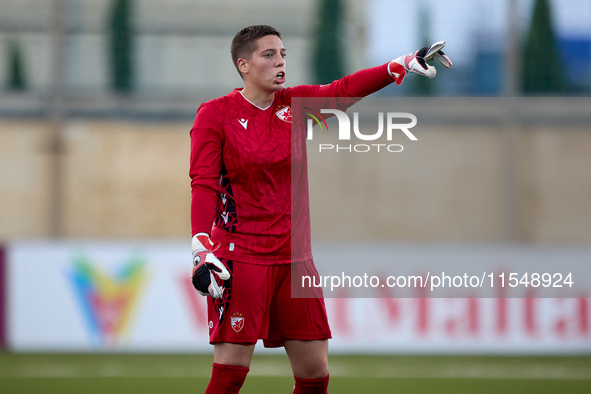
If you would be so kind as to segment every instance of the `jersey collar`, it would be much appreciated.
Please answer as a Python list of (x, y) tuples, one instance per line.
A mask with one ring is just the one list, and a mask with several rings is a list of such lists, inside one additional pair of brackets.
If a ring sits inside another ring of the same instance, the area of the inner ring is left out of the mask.
[(274, 101), (274, 98), (273, 101), (265, 108), (263, 108), (253, 103), (244, 96), (242, 92), (242, 89), (237, 89), (238, 91), (244, 99), (257, 108), (264, 111), (271, 107), (273, 105)]

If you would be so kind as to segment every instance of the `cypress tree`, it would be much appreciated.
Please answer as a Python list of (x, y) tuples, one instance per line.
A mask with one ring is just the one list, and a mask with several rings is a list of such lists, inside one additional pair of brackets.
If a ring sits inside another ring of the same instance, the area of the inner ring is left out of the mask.
[(131, 90), (133, 82), (133, 75), (132, 52), (133, 48), (131, 16), (132, 10), (132, 0), (114, 0), (110, 20), (111, 65), (113, 90), (122, 92)]
[(19, 45), (17, 41), (14, 41), (9, 44), (8, 52), (9, 50), (9, 72), (8, 89), (15, 91), (21, 91), (25, 90), (26, 86), (25, 78), (24, 67), (21, 50)]
[[(429, 47), (432, 43), (430, 40), (430, 27), (431, 27), (429, 11), (428, 7), (423, 2), (419, 8), (418, 17), (418, 21), (420, 44), (421, 47)], [(419, 96), (432, 96), (434, 89), (434, 84), (435, 80), (421, 76), (413, 76), (411, 81), (412, 91)], [(436, 62), (429, 63), (434, 66)]]
[(561, 91), (563, 86), (561, 63), (557, 46), (557, 41), (553, 29), (550, 4), (548, 0), (536, 0), (534, 7), (529, 30), (525, 44), (523, 54), (522, 86), (524, 93), (534, 94), (537, 93), (556, 93)]
[(316, 83), (323, 84), (329, 83), (344, 76), (343, 55), (341, 36), (342, 32), (341, 25), (341, 21), (343, 9), (341, 0), (319, 0), (319, 16), (313, 60), (313, 67)]

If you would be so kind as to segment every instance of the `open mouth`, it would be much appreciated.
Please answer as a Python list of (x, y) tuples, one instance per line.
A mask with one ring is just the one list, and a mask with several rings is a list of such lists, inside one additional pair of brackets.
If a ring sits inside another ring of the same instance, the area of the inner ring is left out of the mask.
[(276, 74), (275, 80), (277, 83), (281, 83), (285, 82), (285, 73), (286, 72), (282, 71)]

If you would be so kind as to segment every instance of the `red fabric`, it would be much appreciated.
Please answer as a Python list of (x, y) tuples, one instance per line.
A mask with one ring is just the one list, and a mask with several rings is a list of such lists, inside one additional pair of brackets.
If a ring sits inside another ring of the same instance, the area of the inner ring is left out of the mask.
[(196, 237), (199, 242), (204, 249), (210, 252), (215, 252), (220, 246), (219, 242), (213, 242), (208, 235), (196, 235)]
[(223, 299), (208, 298), (208, 315), (210, 343), (226, 342), (244, 344), (253, 344), (262, 338), (265, 347), (282, 347), (284, 339), (311, 340), (320, 340), (332, 338), (323, 298), (292, 298), (291, 289), (291, 281), (292, 269), (301, 274), (313, 275), (316, 271), (312, 261), (290, 265), (258, 265), (222, 260), (233, 276), (228, 280), (219, 282), (225, 289)]
[(343, 97), (348, 99), (339, 101), (338, 107), (344, 110), (365, 96), (378, 90), (393, 82), (385, 65), (359, 71), (327, 85), (304, 85), (283, 89), (275, 93), (274, 101), (267, 109), (261, 109), (244, 98), (238, 89), (223, 97), (204, 103), (199, 107), (191, 132), (191, 157), (190, 172), (192, 189), (191, 218), (193, 235), (202, 231), (211, 235), (212, 240), (221, 242), (222, 247), (215, 253), (218, 257), (255, 264), (282, 264), (312, 259), (310, 247), (303, 248), (292, 256), (291, 245), (291, 125), (290, 109), (292, 97), (326, 97), (327, 108), (334, 108), (332, 97)]
[(218, 364), (214, 362), (213, 366), (211, 380), (204, 394), (226, 394), (239, 393), (240, 390), (249, 371), (249, 368), (238, 366)]
[(406, 74), (406, 71), (404, 67), (400, 64), (394, 61), (392, 61), (388, 64), (389, 72), (390, 70), (390, 75), (394, 78), (397, 85), (401, 84)]
[(328, 374), (325, 378), (311, 379), (305, 379), (299, 378), (294, 376), (295, 384), (293, 394), (322, 394), (327, 393), (327, 390), (329, 382), (329, 376)]

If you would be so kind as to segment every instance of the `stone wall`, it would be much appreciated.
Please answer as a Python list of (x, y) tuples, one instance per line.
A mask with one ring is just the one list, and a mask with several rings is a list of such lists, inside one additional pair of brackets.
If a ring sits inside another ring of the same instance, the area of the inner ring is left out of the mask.
[[(355, 234), (365, 240), (417, 242), (491, 242), (506, 241), (504, 226), (506, 211), (504, 200), (507, 190), (504, 131), (485, 122), (480, 125), (438, 127), (425, 125), (417, 144), (406, 144), (402, 153), (358, 155), (309, 153), (311, 203), (314, 238), (323, 241), (341, 240)], [(149, 122), (82, 120), (71, 120), (66, 123), (63, 134), (65, 140), (63, 206), (64, 233), (67, 238), (181, 238), (190, 235), (189, 131), (192, 121)], [(591, 133), (587, 127), (574, 125), (558, 127), (534, 125), (508, 131), (514, 134), (515, 165), (510, 168), (515, 180), (513, 195), (515, 232), (512, 241), (540, 243), (589, 243), (591, 239)], [(42, 121), (22, 120), (2, 120), (0, 127), (0, 239), (49, 236), (51, 232), (49, 220), (50, 162), (48, 147), (49, 127)]]

